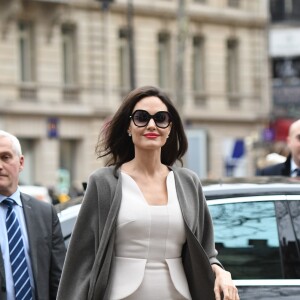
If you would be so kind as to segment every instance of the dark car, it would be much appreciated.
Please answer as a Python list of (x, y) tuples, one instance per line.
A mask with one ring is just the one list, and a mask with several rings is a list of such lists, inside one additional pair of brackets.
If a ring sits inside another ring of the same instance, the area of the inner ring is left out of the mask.
[[(219, 253), (218, 257), (226, 269), (231, 272), (233, 278), (239, 290), (240, 300), (252, 300), (256, 299), (271, 300), (300, 300), (300, 180), (289, 178), (268, 178), (258, 177), (251, 179), (230, 179), (215, 181), (203, 181), (203, 188), (214, 224), (216, 247)], [(67, 244), (81, 204), (75, 201), (76, 207), (63, 209), (59, 214), (63, 231)]]

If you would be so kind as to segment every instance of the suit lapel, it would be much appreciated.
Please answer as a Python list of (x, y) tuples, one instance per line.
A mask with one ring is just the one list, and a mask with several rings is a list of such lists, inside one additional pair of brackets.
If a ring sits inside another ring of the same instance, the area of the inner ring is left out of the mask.
[(290, 176), (291, 174), (290, 175), (291, 171), (291, 155), (289, 155), (285, 162), (283, 163), (283, 167), (282, 174), (280, 175), (286, 176)]
[(5, 281), (5, 274), (4, 263), (2, 255), (1, 246), (0, 249), (0, 277), (3, 278), (1, 279)]
[(34, 279), (36, 279), (38, 274), (37, 272), (38, 270), (38, 253), (37, 249), (38, 249), (37, 235), (39, 228), (37, 223), (36, 225), (36, 219), (35, 212), (32, 206), (32, 202), (29, 196), (22, 193), (21, 194), (21, 199), (23, 206), (24, 213), (29, 243), (30, 258), (31, 260), (32, 268)]

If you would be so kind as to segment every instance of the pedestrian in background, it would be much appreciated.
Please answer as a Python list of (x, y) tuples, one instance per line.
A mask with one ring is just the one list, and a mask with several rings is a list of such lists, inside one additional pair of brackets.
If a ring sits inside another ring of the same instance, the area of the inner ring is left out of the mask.
[(139, 300), (170, 299), (220, 300), (222, 294), (226, 300), (239, 300), (238, 292), (232, 281), (230, 273), (224, 270), (218, 260), (214, 242), (213, 225), (198, 176), (188, 169), (174, 166), (176, 160), (180, 161), (187, 149), (187, 140), (179, 114), (166, 94), (154, 87), (140, 87), (129, 93), (114, 116), (101, 133), (96, 150), (99, 157), (108, 157), (107, 166), (96, 170), (89, 178), (82, 206), (69, 245), (58, 294), (58, 300), (113, 299)]
[(24, 169), (24, 159), (19, 141), (16, 137), (7, 132), (0, 130), (0, 248), (0, 300), (56, 300), (57, 292), (66, 250), (59, 221), (55, 210), (52, 205), (36, 199), (26, 194), (20, 192), (18, 185), (19, 179), (19, 173)]
[(300, 119), (291, 124), (289, 128), (289, 132), (287, 138), (287, 143), (290, 153), (287, 158), (285, 162), (280, 163), (263, 168), (257, 170), (256, 175), (261, 176), (288, 176), (293, 177), (300, 176)]

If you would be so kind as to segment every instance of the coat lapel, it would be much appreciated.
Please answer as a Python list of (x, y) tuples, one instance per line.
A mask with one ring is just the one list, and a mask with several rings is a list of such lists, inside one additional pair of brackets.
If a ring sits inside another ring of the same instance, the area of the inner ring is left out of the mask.
[(176, 166), (171, 168), (173, 171), (176, 185), (176, 189), (179, 203), (181, 208), (182, 214), (185, 221), (185, 222), (192, 232), (196, 231), (197, 222), (196, 224), (198, 208), (194, 205), (196, 201), (193, 199), (193, 195), (190, 192), (191, 190), (187, 188), (190, 184), (188, 182), (184, 182), (185, 178), (181, 176), (181, 177), (178, 175)]

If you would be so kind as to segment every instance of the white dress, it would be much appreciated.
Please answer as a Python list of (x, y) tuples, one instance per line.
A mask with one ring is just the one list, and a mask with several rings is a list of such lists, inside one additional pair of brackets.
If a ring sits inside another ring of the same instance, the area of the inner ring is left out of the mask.
[(112, 285), (110, 296), (110, 300), (117, 300), (121, 299), (132, 300), (176, 300), (191, 299), (191, 297), (182, 264), (181, 255), (182, 246), (186, 240), (183, 220), (177, 197), (173, 172), (170, 172), (167, 177), (168, 205), (158, 206), (149, 205), (135, 181), (127, 174), (121, 171), (122, 181), (122, 200), (117, 221), (117, 225), (115, 247), (115, 255), (112, 273)]

